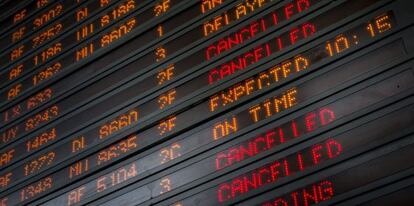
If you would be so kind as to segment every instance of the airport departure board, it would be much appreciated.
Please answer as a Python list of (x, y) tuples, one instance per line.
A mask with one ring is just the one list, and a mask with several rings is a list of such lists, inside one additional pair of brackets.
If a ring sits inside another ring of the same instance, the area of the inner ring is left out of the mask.
[(85, 205), (124, 206), (159, 205), (182, 206), (237, 205), (285, 206), (332, 205), (406, 205), (413, 201), (414, 149), (414, 2), (403, 0), (61, 0), (36, 0), (18, 1), (4, 0), (0, 7), (0, 206), (25, 205), (63, 206)]

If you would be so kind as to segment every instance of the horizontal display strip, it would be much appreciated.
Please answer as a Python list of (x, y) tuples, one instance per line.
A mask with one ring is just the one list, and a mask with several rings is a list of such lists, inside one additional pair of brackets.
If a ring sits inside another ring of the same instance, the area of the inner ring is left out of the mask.
[[(142, 87), (137, 85), (137, 87), (133, 86), (128, 90), (124, 93), (120, 93), (116, 94), (117, 96), (116, 101), (112, 98), (105, 99), (107, 100), (99, 103), (103, 106), (94, 107), (99, 110), (97, 111), (91, 110), (91, 108), (87, 109), (89, 113), (80, 113), (80, 115), (75, 115), (70, 118), (72, 119), (66, 119), (65, 121), (59, 124), (60, 125), (66, 128), (60, 129), (59, 130), (59, 126), (57, 127), (52, 128), (52, 133), (48, 132), (46, 133), (51, 134), (56, 137), (56, 133), (60, 134), (65, 133), (64, 131), (66, 131), (67, 135), (68, 131), (72, 131), (75, 129), (67, 129), (68, 126), (76, 126), (82, 123), (82, 120), (90, 121), (88, 120), (90, 119), (82, 117), (85, 115), (91, 116), (97, 116), (94, 114), (101, 114), (113, 107), (127, 101), (120, 97), (132, 98), (127, 94), (132, 93), (139, 93), (140, 91), (136, 89), (139, 88), (144, 89), (145, 85), (149, 86), (149, 83), (144, 81), (143, 82), (139, 82), (140, 86), (142, 83)], [(185, 85), (181, 87), (176, 87), (178, 88), (174, 89), (174, 93), (172, 98), (177, 99), (179, 99), (180, 95), (184, 97), (190, 93), (190, 94), (195, 91), (192, 91), (197, 88), (198, 88), (202, 89), (206, 85), (200, 80), (205, 79), (209, 79), (206, 77), (210, 74), (206, 73), (205, 74), (200, 76), (197, 78), (190, 81), (190, 85)], [(160, 102), (160, 99), (154, 99), (150, 101), (143, 104), (142, 105), (142, 112), (140, 112), (141, 119), (145, 119), (153, 113), (160, 109), (163, 109), (163, 103), (165, 107), (166, 106), (168, 105), (168, 98), (169, 97), (164, 95), (165, 99), (167, 99), (165, 102)], [(325, 51), (325, 58), (335, 55), (333, 53), (329, 53), (329, 51), (325, 50), (326, 44), (322, 44), (319, 48), (311, 52), (309, 52), (309, 54), (316, 51), (320, 52), (324, 52)], [(357, 46), (358, 43), (362, 44), (363, 42), (362, 36), (361, 35), (361, 39), (356, 39), (353, 45)], [(62, 111), (62, 106), (53, 106), (51, 112), (55, 112), (57, 107), (58, 111)], [(301, 69), (299, 70), (303, 70), (310, 65), (304, 65), (307, 64), (306, 62), (301, 62), (300, 64), (306, 63), (303, 65), (300, 65)], [(314, 61), (316, 62), (315, 63), (323, 59), (316, 56), (314, 56), (314, 60), (310, 60), (310, 61)], [(138, 118), (135, 118), (132, 122), (128, 123), (131, 124), (137, 122), (138, 122)], [(28, 145), (26, 144), (20, 144), (20, 148), (26, 147)], [(34, 149), (29, 149), (31, 150), (25, 150), (28, 152), (32, 153)], [(71, 120), (75, 119), (73, 123), (68, 123), (68, 121), (73, 121)], [(28, 154), (21, 153), (21, 156), (25, 156)], [(303, 58), (302, 60), (305, 61), (309, 61)], [(270, 86), (270, 82), (266, 84), (269, 84), (266, 86)], [(101, 136), (100, 132), (98, 132), (98, 135)], [(368, 32), (364, 34), (368, 36)], [(345, 50), (349, 48), (350, 47), (342, 49)], [(48, 114), (50, 110), (46, 110)], [(23, 148), (22, 150), (18, 149), (19, 151), (23, 151)], [(34, 133), (37, 134), (41, 134), (40, 132), (38, 133)], [(273, 82), (277, 84), (277, 81)], [(73, 104), (67, 104), (70, 106)], [(26, 125), (22, 125), (23, 128)], [(101, 134), (105, 136), (109, 135)], [(49, 141), (49, 145), (52, 141)], [(43, 144), (44, 147), (47, 144)], [(92, 138), (86, 138), (89, 139), (94, 139)], [(281, 73), (279, 72), (281, 71), (277, 72), (275, 73)], [(128, 124), (124, 126), (129, 126)], [(100, 130), (99, 128), (100, 126), (99, 125), (98, 130)], [(49, 136), (51, 135), (45, 135), (47, 136), (45, 137)], [(159, 104), (159, 107), (156, 105)], [(375, 36), (371, 36), (371, 38), (373, 37)], [(181, 93), (181, 89), (182, 87), (182, 91)], [(308, 58), (311, 59), (312, 57)], [(287, 78), (287, 75), (286, 77), (283, 78)], [(363, 27), (362, 25), (361, 28)], [(293, 66), (292, 69), (293, 71)], [(278, 75), (280, 74), (275, 74)], [(136, 107), (139, 108), (141, 107)], [(37, 137), (36, 135), (35, 138)]]
[[(60, 81), (48, 86), (44, 90), (39, 93), (34, 95), (11, 107), (1, 113), (0, 123), (6, 124), (42, 106), (54, 99), (60, 97), (64, 94), (67, 96), (71, 94), (75, 94), (74, 87), (87, 81), (88, 87), (94, 84), (88, 80), (103, 78), (99, 75), (111, 76), (120, 78), (120, 74), (126, 77), (121, 84), (130, 81), (132, 78), (149, 71), (141, 66), (157, 64), (161, 61), (161, 57), (165, 58), (171, 55), (180, 55), (175, 51), (181, 48), (185, 48), (186, 44), (183, 45), (174, 43), (175, 47), (172, 53), (166, 53), (165, 48), (162, 53), (153, 50), (155, 48), (148, 48), (162, 39), (167, 38), (178, 31), (185, 30), (176, 28), (180, 25), (187, 26), (183, 22), (191, 23), (194, 19), (193, 15), (197, 15), (198, 6), (194, 6), (185, 12), (183, 16), (179, 15), (171, 18), (158, 26), (153, 28), (145, 33), (136, 37), (126, 46), (117, 48), (117, 51), (112, 51), (111, 55), (107, 54), (92, 64), (88, 64), (80, 70), (76, 71)], [(109, 71), (115, 69), (107, 66), (113, 66), (115, 62), (126, 62), (125, 57), (131, 54), (132, 49), (140, 56), (146, 55), (145, 61), (141, 62), (138, 68), (143, 68), (137, 70), (135, 65), (133, 71), (129, 71), (127, 68), (123, 68), (122, 71)], [(76, 68), (64, 68), (48, 76), (41, 84), (47, 83), (51, 81), (55, 81), (57, 77), (69, 72)], [(188, 27), (195, 27), (193, 31), (186, 34), (192, 41), (195, 33), (199, 33), (198, 37), (202, 39), (203, 25), (197, 27), (198, 23), (187, 24)], [(105, 92), (94, 91), (95, 96), (90, 97), (90, 91), (87, 97), (83, 101), (76, 104), (78, 106), (83, 104), (85, 100), (89, 100), (97, 98)], [(35, 73), (32, 77), (27, 79), (27, 84), (31, 84), (32, 78), (37, 78), (40, 73)], [(163, 28), (163, 33), (161, 37), (157, 36), (161, 27)], [(199, 18), (212, 18), (208, 15), (198, 15)], [(104, 84), (108, 87), (116, 88), (115, 85)], [(49, 91), (50, 95), (44, 95), (45, 91)], [(229, 25), (238, 22), (230, 21)], [(44, 98), (38, 98), (38, 96), (47, 96)], [(38, 100), (33, 104), (33, 99)], [(114, 84), (116, 80), (112, 80), (112, 84)], [(109, 74), (106, 72), (116, 72)], [(13, 111), (18, 109), (18, 113)], [(82, 88), (76, 88), (77, 91)], [(246, 15), (250, 15), (249, 11)], [(171, 38), (167, 41), (172, 41)], [(67, 94), (69, 90), (70, 94)]]
[[(89, 136), (83, 135), (81, 139), (85, 139), (85, 147), (74, 150), (73, 149), (73, 144), (63, 145), (59, 147), (58, 148), (59, 153), (55, 152), (45, 152), (46, 156), (47, 156), (52, 153), (53, 159), (54, 161), (56, 156), (57, 155), (62, 154), (66, 154), (60, 158), (68, 158), (68, 154), (75, 152), (81, 151), (87, 147), (88, 147), (92, 146), (90, 144), (95, 145), (93, 144), (97, 144), (93, 142), (89, 143), (90, 140), (95, 141), (101, 141), (107, 138), (106, 136), (96, 136), (98, 137), (94, 139), (92, 138), (86, 138)], [(151, 130), (149, 130), (155, 134), (160, 133), (161, 137), (168, 130), (164, 131), (162, 131), (168, 128), (159, 128), (157, 126)], [(204, 111), (204, 110), (209, 108), (209, 100), (208, 100), (202, 104), (198, 105), (200, 106), (193, 107), (193, 109), (200, 108)], [(13, 177), (19, 180), (20, 180), (26, 176), (24, 172), (21, 174), (13, 172)], [(27, 173), (29, 176), (35, 172), (39, 172), (39, 169), (45, 169), (43, 168), (37, 168), (36, 166), (35, 170), (30, 170), (31, 172)], [(18, 170), (22, 169), (22, 171), (28, 171), (27, 168), (31, 166), (27, 166), (29, 165), (24, 166), (22, 165)], [(133, 118), (136, 113), (132, 111), (127, 118)], [(183, 119), (179, 117), (180, 121), (185, 121), (184, 119), (188, 119), (188, 117), (187, 117)], [(186, 111), (185, 114), (191, 114), (191, 109), (190, 112)], [(358, 76), (358, 73), (354, 73), (354, 75)], [(101, 128), (97, 130), (101, 131), (103, 129)], [(364, 70), (360, 70), (360, 72), (364, 72)], [(39, 156), (43, 158), (44, 155)], [(338, 85), (341, 82), (337, 82)], [(189, 124), (189, 122), (188, 122), (184, 124)], [(35, 158), (35, 161), (37, 161), (37, 158)], [(4, 174), (9, 173), (7, 172), (5, 173), (1, 173)], [(25, 176), (20, 176), (23, 174)], [(150, 136), (154, 136), (152, 135), (147, 135)], [(63, 152), (63, 151), (67, 151), (68, 152)], [(349, 78), (352, 79), (352, 77)], [(204, 109), (202, 108), (205, 107)], [(161, 126), (163, 125), (162, 123)], [(47, 166), (49, 165), (44, 165)], [(6, 185), (9, 186), (11, 185)]]
[[(116, 160), (124, 155), (129, 154), (139, 149), (139, 146), (145, 146), (151, 144), (148, 138), (145, 142), (146, 137), (151, 138), (151, 141), (154, 142), (153, 137), (149, 132), (153, 132), (150, 130), (130, 136), (126, 139), (85, 159), (81, 160), (67, 168), (63, 169), (61, 173), (59, 172), (47, 177), (54, 180), (54, 185), (64, 184), (68, 182), (67, 177), (75, 179), (79, 175), (83, 175), (93, 170), (94, 167), (98, 167), (107, 163), (110, 161)], [(159, 166), (188, 152), (221, 139), (217, 139), (214, 135), (215, 131), (219, 131), (217, 128), (217, 124), (223, 124), (222, 121), (215, 121), (208, 124), (208, 127), (198, 131), (199, 132), (189, 132), (191, 133), (178, 138), (183, 140), (145, 157), (136, 161), (140, 166), (140, 170), (138, 170), (137, 175), (145, 174), (149, 170)], [(228, 117), (217, 118), (220, 120), (224, 119), (224, 121), (232, 117), (234, 118), (238, 118), (237, 127), (237, 131), (232, 131), (233, 134), (253, 124), (248, 121), (254, 122), (253, 118), (248, 117), (249, 109), (250, 105), (246, 105), (243, 110), (236, 114), (230, 115), (224, 115)], [(361, 103), (359, 106), (363, 108), (364, 107), (375, 102), (394, 94), (390, 90), (385, 96), (381, 97), (377, 96), (375, 99), (366, 100), (366, 104)], [(180, 155), (176, 156), (166, 156), (164, 150), (171, 150), (177, 149)], [(398, 89), (393, 91), (395, 92), (404, 90), (404, 83), (400, 82), (399, 81), (401, 90)], [(359, 108), (350, 108), (350, 113), (354, 112), (352, 109), (356, 110)], [(117, 155), (105, 156), (110, 153)], [(306, 84), (299, 87), (306, 88)], [(386, 81), (392, 84), (393, 81)], [(356, 95), (358, 99), (361, 95)], [(243, 119), (239, 118), (241, 117), (246, 117)], [(234, 125), (230, 125), (230, 127), (234, 127)], [(88, 168), (84, 168), (86, 164)], [(336, 116), (341, 114), (335, 114)]]
[[(22, 71), (18, 72), (11, 76), (12, 72), (8, 72), (8, 81), (13, 81), (19, 77), (24, 69), (24, 65), (20, 64), (22, 59), (27, 56), (32, 54), (41, 49), (45, 52), (52, 44), (45, 45), (53, 40), (55, 43), (59, 43), (63, 44), (61, 49), (68, 49), (69, 47), (68, 43), (62, 43), (62, 38), (56, 39), (62, 35), (66, 36), (72, 34), (73, 37), (71, 43), (79, 43), (103, 28), (108, 26), (133, 10), (143, 6), (149, 2), (135, 0), (109, 1), (101, 3), (101, 0), (94, 0), (92, 1), (86, 1), (86, 5), (83, 5), (78, 9), (64, 15), (58, 20), (44, 29), (38, 30), (29, 37), (25, 38), (18, 44), (4, 51), (0, 51), (3, 55), (0, 56), (0, 68), (4, 70), (11, 67), (15, 68), (20, 67)], [(30, 58), (39, 63), (42, 56), (42, 52), (40, 55), (34, 55)], [(81, 32), (86, 31), (81, 28), (87, 28), (87, 35)], [(9, 43), (8, 41), (4, 41), (2, 42)], [(91, 19), (97, 19), (94, 21)], [(52, 56), (46, 54), (46, 56)]]
[[(361, 152), (368, 149), (361, 149), (381, 137), (384, 140), (392, 141), (396, 137), (392, 135), (396, 130), (387, 130), (387, 128), (395, 128), (396, 125), (384, 124), (387, 123), (383, 121), (375, 122), (368, 125), (355, 128), (343, 133), (330, 136), (321, 135), (324, 139), (318, 143), (293, 155), (282, 158), (279, 158), (270, 165), (266, 165), (253, 170), (240, 176), (235, 177), (218, 185), (213, 188), (177, 203), (183, 205), (211, 205), (228, 204), (233, 200), (250, 192), (270, 184), (274, 184), (283, 178), (291, 176), (316, 166), (330, 159), (334, 159), (339, 156), (343, 155), (357, 149)], [(207, 175), (217, 172), (223, 168), (217, 166), (225, 160), (229, 162), (233, 160), (232, 165), (245, 160), (254, 155), (254, 146), (249, 147), (249, 142), (244, 143), (229, 148), (206, 158), (199, 162), (193, 164), (136, 189), (102, 205), (136, 205), (145, 201), (167, 193), (179, 187), (192, 182)], [(95, 193), (100, 193), (99, 189), (111, 184), (110, 175), (106, 175), (95, 181), (96, 188)], [(403, 123), (404, 127), (396, 127), (402, 129), (410, 127), (414, 129), (410, 123), (414, 123), (414, 119), (409, 115), (400, 113), (403, 120), (408, 120)], [(136, 163), (131, 163), (123, 168), (127, 171), (125, 179), (132, 178), (131, 172), (127, 168), (134, 164), (138, 171), (140, 164)], [(280, 138), (276, 133), (273, 137), (270, 134), (270, 141)], [(244, 155), (244, 159), (242, 156), (223, 156), (223, 154), (234, 155)], [(262, 141), (262, 149), (269, 142)], [(88, 188), (84, 188), (85, 193), (82, 195), (88, 195)], [(269, 138), (269, 135), (262, 135), (263, 139)], [(116, 174), (123, 169), (119, 169), (112, 172)], [(280, 157), (288, 152), (284, 152), (277, 155)], [(250, 145), (256, 141), (251, 138)], [(371, 132), (373, 128), (377, 128), (376, 132)], [(238, 147), (246, 149), (244, 150), (237, 150)], [(152, 201), (151, 204), (155, 204), (158, 202)], [(64, 200), (70, 200), (70, 195), (69, 197)], [(182, 178), (184, 174), (186, 178)]]

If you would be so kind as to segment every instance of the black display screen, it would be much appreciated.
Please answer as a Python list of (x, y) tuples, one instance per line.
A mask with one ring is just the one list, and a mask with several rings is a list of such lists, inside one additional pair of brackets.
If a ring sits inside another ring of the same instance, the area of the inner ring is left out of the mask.
[[(176, 205), (225, 205), (239, 203), (247, 205), (305, 205), (333, 201), (339, 196), (413, 166), (414, 162), (406, 160), (389, 170), (378, 172), (357, 184), (341, 173), (306, 184), (301, 184), (302, 175), (327, 174), (331, 165), (347, 165), (347, 160), (390, 147), (400, 141), (404, 142), (413, 122), (414, 63), (412, 54), (414, 15), (409, 14), (412, 3), (401, 0), (338, 0), (161, 0), (153, 1), (123, 0), (61, 1), (37, 0), (32, 3), (18, 5), (3, 22), (11, 29), (1, 34), (0, 73), (0, 205)], [(287, 184), (299, 185), (275, 195), (268, 191), (283, 188)], [(310, 196), (311, 189), (319, 191), (319, 196)], [(413, 149), (401, 149), (400, 155)]]
[[(104, 123), (73, 136), (72, 139), (65, 138), (65, 143), (56, 146), (51, 150), (43, 152), (26, 161), (18, 166), (15, 165), (12, 170), (6, 170), (0, 174), (13, 173), (12, 180), (8, 186), (12, 186), (14, 182), (13, 179), (22, 181), (26, 178), (37, 172), (44, 170), (70, 157), (68, 154), (76, 155), (93, 146), (106, 140), (115, 134), (119, 130), (138, 124), (152, 114), (161, 108), (162, 104), (159, 104), (160, 98), (157, 98), (133, 108), (129, 108), (125, 113), (113, 119), (113, 121)], [(13, 155), (13, 159), (8, 160), (11, 163), (37, 150), (40, 144), (36, 144), (36, 140), (44, 134), (44, 138), (54, 140), (62, 139), (67, 134), (73, 132), (82, 121), (91, 121), (84, 115), (97, 115), (103, 112), (119, 102), (128, 101), (119, 97), (123, 96), (128, 97), (131, 95), (123, 95), (118, 92), (116, 100), (110, 98), (106, 101), (101, 102), (96, 108), (96, 113), (90, 107), (87, 113), (81, 113), (73, 116), (58, 124), (45, 132), (43, 131), (36, 133), (35, 137), (5, 152), (14, 151), (20, 151)], [(240, 82), (224, 91), (210, 97), (204, 102), (196, 106), (185, 112), (168, 117), (166, 123), (161, 122), (147, 135), (139, 135), (151, 137), (157, 134), (162, 137), (170, 131), (178, 131), (182, 128), (192, 125), (203, 120), (203, 117), (195, 118), (192, 115), (193, 112), (200, 113), (213, 113), (231, 103), (223, 101), (229, 98), (224, 98), (220, 101), (224, 92), (226, 96), (237, 89)], [(292, 107), (296, 104), (301, 102), (324, 91), (324, 88), (320, 88), (314, 84), (301, 86), (281, 92), (280, 97), (275, 97), (275, 99), (279, 98), (284, 107), (279, 108), (279, 105), (274, 105), (263, 102), (263, 106), (255, 106), (249, 111), (254, 119), (245, 123), (247, 125), (255, 122), (272, 115), (275, 112)], [(297, 67), (291, 66), (287, 69), (299, 72), (306, 69), (311, 62), (315, 64), (325, 58), (333, 57), (334, 55), (329, 48), (333, 41), (340, 39), (344, 39), (350, 37), (358, 37), (352, 44), (355, 45), (362, 43), (364, 39), (368, 39), (373, 37), (365, 29), (367, 24), (363, 24), (348, 32), (348, 34), (340, 34), (335, 38), (319, 46), (293, 58), (282, 62), (294, 62)], [(170, 94), (174, 94), (173, 98), (183, 98), (187, 95), (192, 93), (195, 88), (204, 86), (203, 82), (197, 78), (180, 86), (166, 94), (165, 98), (168, 99)], [(256, 82), (250, 83), (250, 92), (242, 92), (236, 98), (253, 95), (257, 91), (261, 91), (267, 87), (259, 85), (262, 76), (266, 73), (261, 73), (244, 81), (245, 82), (251, 82), (256, 78)], [(281, 80), (272, 79), (275, 85), (284, 78), (288, 79), (288, 75), (284, 76), (282, 70), (276, 71), (277, 66), (268, 69), (267, 74), (275, 73)], [(346, 72), (349, 79), (343, 78), (344, 81), (349, 80), (358, 75), (367, 72), (363, 69), (371, 69), (369, 67), (355, 71), (349, 68)], [(44, 112), (51, 116), (56, 114), (60, 111), (58, 106), (54, 106)], [(80, 149), (74, 149), (73, 143), (81, 140), (85, 146)], [(341, 84), (341, 81), (331, 82), (327, 81), (325, 89)], [(41, 158), (46, 164), (41, 163), (42, 167), (38, 167), (30, 168), (31, 164), (40, 160)], [(385, 55), (398, 56), (398, 50), (394, 53), (384, 53)], [(268, 87), (272, 82), (269, 77), (266, 82)], [(270, 106), (277, 110), (269, 112)], [(298, 90), (304, 90), (302, 96), (300, 91), (297, 96)], [(27, 128), (27, 120), (22, 127)], [(383, 60), (389, 61), (388, 57), (384, 57)], [(230, 101), (235, 101), (238, 99), (230, 98)], [(217, 133), (215, 139), (221, 138)], [(205, 75), (199, 76), (205, 78), (210, 72)], [(398, 46), (390, 47), (397, 50)], [(139, 92), (135, 87), (133, 92)], [(114, 123), (116, 128), (112, 129)], [(192, 81), (196, 85), (191, 85)], [(176, 125), (174, 128), (170, 124)], [(314, 81), (319, 83), (322, 81)], [(341, 75), (341, 73), (335, 73)]]

